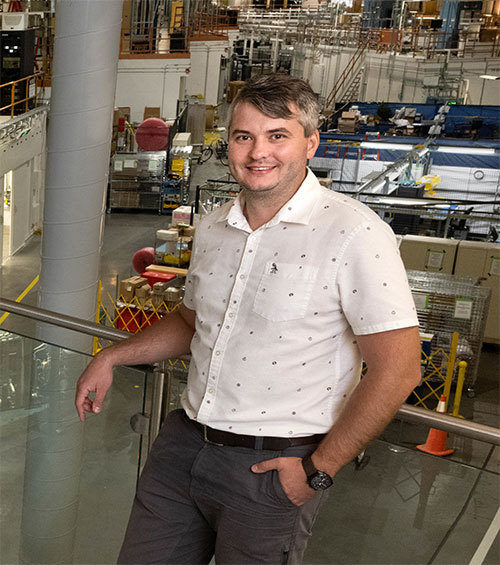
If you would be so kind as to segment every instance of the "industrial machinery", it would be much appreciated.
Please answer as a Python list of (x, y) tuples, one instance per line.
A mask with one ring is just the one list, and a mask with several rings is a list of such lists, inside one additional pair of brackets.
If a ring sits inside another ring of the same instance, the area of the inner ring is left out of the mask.
[[(1, 31), (0, 38), (0, 84), (5, 85), (0, 92), (0, 109), (10, 105), (12, 101), (12, 90), (14, 90), (14, 103), (24, 101), (29, 95), (29, 85), (24, 81), (13, 86), (8, 84), (12, 82), (34, 74), (34, 65), (35, 29), (26, 29), (24, 30), (15, 30)], [(14, 113), (18, 114), (26, 111), (25, 104), (19, 104), (14, 107)], [(7, 108), (1, 112), (9, 115), (11, 112), (11, 108)], [(33, 101), (31, 101), (28, 107), (32, 107)]]

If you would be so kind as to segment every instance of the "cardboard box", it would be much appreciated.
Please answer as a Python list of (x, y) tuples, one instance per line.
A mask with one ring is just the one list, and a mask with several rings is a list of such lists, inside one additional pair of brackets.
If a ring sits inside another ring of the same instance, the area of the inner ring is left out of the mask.
[(143, 308), (151, 298), (151, 294), (152, 290), (150, 284), (146, 284), (138, 288), (136, 288), (135, 295), (138, 302)]
[(191, 216), (191, 206), (180, 206), (172, 212), (172, 224), (175, 225), (181, 223), (185, 223), (189, 224)]
[(193, 226), (180, 224), (176, 227), (182, 228), (180, 229), (180, 233), (182, 236), (189, 237), (193, 237), (195, 232), (195, 227)]
[(135, 295), (136, 290), (148, 283), (147, 279), (139, 276), (134, 276), (120, 281), (120, 296), (124, 302), (130, 303), (133, 299)]
[(240, 89), (244, 86), (245, 82), (246, 81), (229, 81), (228, 83), (227, 94), (226, 98), (228, 103), (232, 102), (235, 97)]
[(159, 294), (154, 294), (154, 292), (151, 296), (151, 302), (152, 306), (156, 309), (158, 309), (162, 306), (164, 302), (163, 293)]
[(114, 109), (113, 122), (113, 126), (114, 126), (118, 127), (120, 124), (120, 120), (123, 120), (130, 121), (131, 108), (129, 107), (118, 107)]
[(160, 108), (158, 107), (145, 107), (144, 110), (144, 115), (143, 119), (145, 120), (149, 118), (155, 117), (156, 118), (161, 118), (160, 112)]
[(163, 296), (164, 292), (165, 292), (169, 285), (169, 282), (160, 282), (160, 281), (153, 284), (153, 294), (155, 295), (159, 295)]
[(342, 111), (341, 119), (346, 120), (356, 120), (358, 117), (356, 113), (354, 112), (348, 111), (344, 111), (343, 113)]
[(215, 119), (215, 108), (213, 105), (209, 105), (207, 104), (205, 109), (206, 115), (206, 119), (205, 128), (206, 130), (210, 130), (214, 129)]
[(178, 132), (174, 137), (172, 141), (172, 146), (177, 147), (175, 146), (183, 147), (191, 145), (191, 137), (192, 137), (190, 132)]
[(356, 120), (348, 119), (342, 119), (342, 118), (338, 120), (338, 128), (341, 132), (348, 133), (356, 133), (358, 125), (358, 123)]
[(120, 191), (110, 190), (110, 206), (113, 208), (138, 208), (140, 203), (140, 193), (134, 192)]

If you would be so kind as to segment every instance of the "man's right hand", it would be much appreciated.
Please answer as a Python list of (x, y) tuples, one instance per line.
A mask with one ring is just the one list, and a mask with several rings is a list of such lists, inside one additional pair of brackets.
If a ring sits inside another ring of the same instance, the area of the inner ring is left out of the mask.
[[(113, 381), (113, 365), (106, 360), (106, 356), (101, 353), (93, 359), (79, 378), (77, 382), (75, 401), (75, 405), (79, 416), (82, 422), (85, 420), (85, 412), (99, 413), (101, 409), (106, 394)], [(93, 401), (89, 395), (91, 392), (95, 393)]]

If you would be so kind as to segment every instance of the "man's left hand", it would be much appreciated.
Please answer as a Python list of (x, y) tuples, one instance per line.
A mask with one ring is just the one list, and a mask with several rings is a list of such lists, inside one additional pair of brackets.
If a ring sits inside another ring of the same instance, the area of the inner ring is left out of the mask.
[(297, 506), (301, 506), (314, 495), (315, 491), (308, 485), (306, 475), (302, 466), (301, 458), (293, 457), (280, 457), (261, 462), (252, 466), (251, 470), (256, 473), (264, 473), (273, 470), (277, 470), (281, 484), (288, 498)]

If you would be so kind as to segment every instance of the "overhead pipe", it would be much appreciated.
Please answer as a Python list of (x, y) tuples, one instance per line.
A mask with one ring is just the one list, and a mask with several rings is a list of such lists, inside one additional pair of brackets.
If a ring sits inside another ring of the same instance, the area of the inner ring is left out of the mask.
[[(88, 320), (94, 320), (105, 202), (121, 26), (122, 0), (60, 0), (56, 5), (56, 19), (51, 104), (47, 142), (47, 163), (39, 302), (42, 308)], [(83, 444), (83, 426), (78, 420), (73, 403), (76, 380), (89, 359), (73, 351), (90, 351), (92, 338), (40, 323), (38, 330), (40, 342), (32, 354), (39, 363), (34, 363), (30, 395), (32, 412), (28, 424), (20, 552), (20, 563), (72, 563), (79, 504), (79, 491)], [(65, 349), (47, 344), (64, 345)]]

